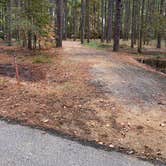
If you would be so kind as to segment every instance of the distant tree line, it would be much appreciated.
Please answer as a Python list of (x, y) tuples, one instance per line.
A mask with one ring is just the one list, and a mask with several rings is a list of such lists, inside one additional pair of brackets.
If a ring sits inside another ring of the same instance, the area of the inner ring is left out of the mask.
[[(113, 50), (118, 52), (120, 43), (118, 42), (122, 39), (130, 42), (131, 48), (137, 47), (139, 52), (141, 52), (144, 44), (148, 45), (151, 40), (156, 40), (156, 47), (161, 49), (161, 41), (166, 39), (166, 0), (0, 0), (0, 37), (8, 41), (9, 45), (11, 45), (11, 39), (14, 38), (24, 46), (30, 49), (34, 49), (40, 47), (40, 43), (43, 39), (47, 40), (51, 37), (55, 39), (57, 47), (62, 47), (62, 40), (66, 40), (68, 38), (72, 38), (73, 40), (80, 39), (81, 43), (88, 42), (92, 39), (99, 39), (103, 42), (108, 42), (114, 41)], [(50, 35), (50, 32), (55, 32), (54, 35)]]

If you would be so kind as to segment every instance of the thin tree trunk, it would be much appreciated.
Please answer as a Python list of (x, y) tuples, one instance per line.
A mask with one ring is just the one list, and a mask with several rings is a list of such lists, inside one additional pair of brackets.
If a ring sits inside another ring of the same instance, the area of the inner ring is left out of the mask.
[(77, 18), (76, 11), (76, 2), (77, 1), (73, 0), (73, 7), (74, 5), (73, 12), (73, 40), (76, 41), (76, 37), (77, 31), (76, 33), (77, 29), (77, 20), (76, 16)]
[[(161, 34), (160, 29), (157, 36), (157, 48), (161, 48)], [(160, 15), (164, 14), (163, 13), (163, 8), (164, 0), (161, 0), (160, 5)]]
[(101, 8), (102, 22), (102, 29), (101, 38), (101, 42), (104, 42), (104, 0), (101, 0)]
[(112, 12), (113, 6), (113, 0), (109, 0), (109, 4), (108, 11), (109, 9), (108, 13), (109, 11), (108, 20), (108, 27), (107, 38), (107, 42), (108, 44), (111, 40), (112, 32), (112, 16), (113, 10)]
[(57, 0), (57, 31), (56, 46), (58, 47), (62, 47), (62, 43), (63, 33), (63, 0)]
[(108, 39), (107, 38), (107, 0), (105, 0), (104, 4), (105, 4), (104, 18), (105, 22), (104, 20), (104, 40)]
[(97, 13), (97, 31), (98, 35), (97, 38), (101, 38), (101, 30), (100, 26), (101, 28), (100, 21), (100, 2), (97, 7), (98, 12)]
[(66, 40), (67, 38), (67, 19), (68, 11), (67, 4), (67, 0), (64, 0), (64, 20), (63, 18), (64, 22), (63, 33), (63, 39)]
[(87, 11), (86, 14), (86, 20), (87, 28), (86, 32), (87, 34), (86, 33), (87, 39), (88, 44), (90, 41), (90, 21), (89, 23), (90, 19), (89, 21), (90, 17), (89, 7), (90, 8), (89, 4), (90, 6), (89, 2), (90, 4), (89, 0), (86, 0)]
[(32, 49), (32, 34), (30, 29), (28, 32), (28, 49)]
[(131, 30), (131, 48), (134, 48), (134, 38), (135, 38), (134, 34), (135, 24), (134, 26), (135, 22), (135, 0), (133, 0), (132, 3), (133, 3), (132, 10), (132, 20), (131, 27), (132, 25)]
[(141, 15), (141, 19), (140, 26), (139, 35), (138, 48), (138, 52), (141, 53), (142, 51), (142, 41), (143, 35), (144, 21), (144, 10), (145, 4), (145, 0), (142, 0), (142, 4)]
[(85, 5), (85, 0), (81, 0), (81, 16), (82, 14), (81, 23), (81, 44), (84, 44), (85, 30), (85, 9), (86, 3)]
[(114, 39), (113, 51), (119, 51), (119, 43), (120, 37), (121, 23), (121, 16), (122, 4), (122, 0), (116, 0), (116, 16), (115, 20), (116, 18), (115, 22), (115, 26)]
[[(29, 30), (28, 30), (27, 34), (28, 32), (27, 36), (28, 34), (28, 49), (32, 49), (32, 40), (33, 34), (32, 36), (32, 31), (31, 29)], [(29, 10), (30, 9), (32, 5), (31, 6), (31, 1), (29, 0), (27, 2), (28, 12)], [(32, 19), (30, 14), (29, 12), (28, 19), (32, 25)]]
[(8, 12), (8, 33), (7, 38), (8, 42), (8, 46), (11, 46), (12, 44), (12, 36), (11, 27), (12, 17), (11, 19), (12, 15), (12, 0), (8, 0), (7, 8)]
[(124, 7), (125, 5), (124, 10), (124, 23), (122, 23), (123, 25), (123, 40), (128, 40), (129, 38), (130, 28), (130, 24), (131, 18), (130, 20), (131, 15), (130, 17), (131, 13), (131, 9), (130, 2), (131, 4), (130, 0), (125, 0), (124, 3)]
[(37, 47), (37, 37), (35, 33), (34, 35), (33, 39), (34, 37), (33, 44), (33, 49), (36, 49)]

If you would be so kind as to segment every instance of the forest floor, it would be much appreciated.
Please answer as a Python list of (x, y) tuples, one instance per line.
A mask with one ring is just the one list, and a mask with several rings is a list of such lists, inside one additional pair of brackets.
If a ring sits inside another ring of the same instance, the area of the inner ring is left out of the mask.
[[(65, 41), (63, 49), (51, 49), (47, 51), (39, 52), (32, 52), (22, 49), (12, 47), (0, 46), (0, 115), (1, 119), (10, 120), (26, 125), (42, 128), (63, 133), (82, 140), (93, 141), (114, 150), (123, 151), (129, 154), (134, 154), (139, 157), (147, 159), (166, 161), (166, 139), (165, 135), (166, 131), (166, 74), (158, 72), (150, 67), (140, 63), (127, 53), (115, 53), (102, 50), (98, 50), (82, 46), (77, 42)], [(18, 60), (20, 75), (20, 85), (16, 84), (12, 55), (14, 50)]]

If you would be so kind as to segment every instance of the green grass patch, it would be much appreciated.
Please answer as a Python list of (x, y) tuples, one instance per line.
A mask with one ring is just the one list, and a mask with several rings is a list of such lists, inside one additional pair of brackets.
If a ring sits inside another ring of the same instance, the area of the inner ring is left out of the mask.
[(105, 49), (112, 48), (112, 45), (111, 44), (96, 42), (98, 41), (92, 41), (89, 43), (85, 43), (84, 45), (92, 48), (99, 49)]
[(40, 55), (33, 58), (33, 63), (51, 63), (51, 58), (46, 55)]

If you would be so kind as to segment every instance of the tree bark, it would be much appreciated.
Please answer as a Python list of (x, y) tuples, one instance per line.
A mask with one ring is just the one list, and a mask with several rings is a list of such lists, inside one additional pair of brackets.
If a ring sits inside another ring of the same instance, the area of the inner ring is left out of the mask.
[(112, 16), (113, 10), (112, 12), (113, 6), (113, 0), (109, 0), (109, 4), (108, 11), (109, 12), (108, 17), (108, 25), (107, 38), (107, 43), (111, 42), (112, 30)]
[(12, 36), (11, 27), (12, 17), (11, 19), (12, 15), (12, 1), (10, 0), (8, 0), (7, 8), (8, 12), (8, 33), (7, 34), (8, 46), (11, 46), (12, 44)]
[[(160, 28), (157, 36), (157, 48), (161, 48), (161, 35)], [(164, 14), (163, 13), (163, 10), (164, 0), (161, 0), (160, 5), (160, 15)]]
[(104, 42), (104, 0), (101, 0), (101, 9), (102, 23), (102, 27), (101, 38), (101, 42)]
[(82, 14), (81, 23), (81, 44), (84, 44), (85, 30), (85, 9), (86, 3), (85, 5), (85, 0), (81, 0), (81, 16)]
[(32, 49), (32, 34), (30, 29), (28, 32), (28, 49)]
[[(33, 38), (32, 34), (32, 30), (30, 28), (30, 31), (29, 29), (27, 33), (28, 37), (28, 49), (32, 49), (32, 36)], [(29, 11), (32, 5), (31, 6), (31, 1), (29, 0), (27, 1), (28, 13), (28, 19), (31, 23), (32, 25), (32, 19), (30, 14)]]
[(86, 0), (87, 11), (86, 14), (86, 24), (87, 28), (86, 31), (87, 35), (86, 33), (87, 39), (88, 44), (90, 41), (90, 21), (89, 23), (90, 19), (89, 21), (90, 17), (90, 13), (89, 8), (90, 8), (89, 4), (90, 6), (89, 2), (90, 4), (89, 0)]
[(122, 4), (122, 0), (116, 0), (116, 15), (115, 20), (116, 18), (115, 22), (115, 26), (114, 39), (113, 51), (119, 51), (119, 42), (120, 38), (121, 24), (121, 16)]
[(63, 39), (66, 40), (67, 38), (67, 17), (68, 13), (67, 0), (64, 0), (64, 20), (63, 18), (64, 22), (63, 33)]
[(132, 25), (131, 30), (131, 48), (134, 48), (134, 42), (135, 38), (134, 34), (135, 28), (135, 0), (133, 0), (132, 4), (133, 2), (132, 7), (132, 20), (131, 27)]
[(56, 43), (57, 48), (58, 47), (62, 47), (62, 43), (63, 33), (63, 0), (57, 0), (57, 32), (56, 36), (57, 34)]
[(107, 38), (107, 0), (105, 0), (104, 5), (105, 10), (104, 13), (104, 42)]
[(76, 8), (76, 2), (77, 1), (73, 0), (73, 8), (74, 6), (73, 11), (73, 41), (77, 41), (76, 40), (77, 31), (76, 33), (77, 30), (77, 21)]
[(140, 26), (139, 35), (138, 48), (138, 52), (141, 53), (142, 51), (142, 41), (143, 35), (144, 21), (144, 14), (145, 0), (142, 0), (142, 4), (141, 13), (141, 17)]

